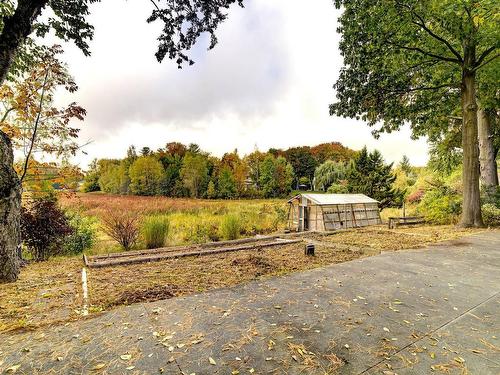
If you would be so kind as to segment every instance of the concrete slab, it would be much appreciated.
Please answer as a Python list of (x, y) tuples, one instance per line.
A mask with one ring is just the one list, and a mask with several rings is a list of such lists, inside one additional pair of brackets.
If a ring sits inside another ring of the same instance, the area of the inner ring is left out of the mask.
[(491, 231), (449, 243), (435, 245), (428, 248), (389, 253), (283, 277), (249, 283), (198, 295), (124, 307), (88, 320), (31, 332), (0, 336), (0, 372), (13, 365), (21, 365), (16, 373), (33, 374), (49, 373), (66, 374), (98, 373), (109, 374), (268, 374), (426, 374), (443, 371), (452, 374), (500, 374), (500, 232)]

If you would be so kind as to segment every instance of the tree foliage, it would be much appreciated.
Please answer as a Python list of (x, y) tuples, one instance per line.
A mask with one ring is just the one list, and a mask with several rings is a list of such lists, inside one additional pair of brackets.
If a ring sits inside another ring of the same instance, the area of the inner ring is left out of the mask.
[(291, 164), (287, 162), (285, 158), (280, 156), (277, 158), (269, 154), (263, 161), (260, 166), (260, 185), (265, 197), (277, 197), (286, 196), (291, 190), (291, 185), (294, 179), (294, 172)]
[(65, 107), (59, 108), (55, 107), (55, 96), (59, 89), (64, 89), (70, 93), (76, 92), (78, 87), (69, 73), (66, 66), (57, 58), (64, 51), (58, 46), (54, 46), (37, 58), (28, 72), (5, 84), (0, 87), (0, 101), (4, 107), (0, 115), (0, 130), (6, 134), (12, 142), (15, 149), (24, 155), (23, 168), (20, 169), (20, 177), (21, 181), (25, 178), (34, 153), (41, 154), (51, 154), (59, 158), (64, 158), (76, 152), (80, 147), (76, 141), (79, 131), (72, 123), (74, 119), (83, 121), (86, 111), (74, 102)]
[(451, 108), (461, 106), (464, 192), (464, 207), (461, 226), (482, 226), (479, 195), (479, 166), (476, 92), (477, 88), (477, 79), (487, 67), (498, 63), (500, 40), (500, 6), (497, 0), (470, 0), (458, 2), (453, 0), (431, 0), (408, 2), (399, 0), (383, 1), (360, 0), (348, 1), (336, 0), (336, 7), (343, 7), (339, 30), (343, 34), (340, 46), (345, 65), (335, 85), (338, 101), (330, 106), (331, 114), (363, 119), (371, 126), (375, 126), (374, 134), (397, 130), (406, 122), (410, 122), (414, 137), (426, 135), (432, 138), (447, 126)]
[(391, 206), (397, 206), (402, 205), (403, 193), (393, 187), (396, 177), (392, 172), (392, 164), (385, 164), (381, 154), (376, 150), (369, 153), (365, 147), (361, 151), (355, 160), (353, 160), (347, 172), (348, 189), (352, 193), (357, 193), (364, 194), (378, 201), (381, 209)]
[(198, 198), (202, 197), (203, 193), (206, 189), (206, 184), (208, 184), (208, 172), (206, 156), (201, 155), (188, 152), (183, 160), (182, 167), (180, 173), (184, 186), (189, 192), (191, 197)]
[(316, 168), (314, 175), (314, 187), (316, 190), (327, 191), (331, 185), (339, 183), (341, 180), (345, 179), (347, 170), (346, 165), (342, 162), (337, 162), (330, 160), (328, 160)]
[(130, 192), (137, 195), (157, 195), (160, 191), (160, 187), (163, 177), (163, 170), (162, 165), (154, 156), (141, 156), (135, 160), (129, 168), (130, 184)]

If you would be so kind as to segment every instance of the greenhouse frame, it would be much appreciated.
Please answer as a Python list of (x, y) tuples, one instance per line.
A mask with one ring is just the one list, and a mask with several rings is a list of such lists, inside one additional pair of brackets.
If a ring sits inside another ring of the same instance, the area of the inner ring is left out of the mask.
[(363, 194), (307, 194), (296, 195), (288, 201), (289, 206), (288, 215), (288, 230), (299, 232), (306, 231), (328, 231), (382, 224), (380, 215), (379, 202)]

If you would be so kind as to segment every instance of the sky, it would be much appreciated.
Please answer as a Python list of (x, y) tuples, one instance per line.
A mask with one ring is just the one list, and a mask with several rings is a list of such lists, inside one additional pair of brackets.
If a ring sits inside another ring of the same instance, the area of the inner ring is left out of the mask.
[(81, 124), (80, 143), (92, 142), (72, 160), (84, 169), (93, 158), (124, 158), (128, 146), (159, 148), (170, 142), (197, 143), (203, 149), (218, 157), (237, 148), (241, 156), (257, 149), (282, 148), (331, 142), (339, 142), (353, 149), (359, 149), (366, 145), (370, 149), (379, 149), (388, 162), (397, 162), (406, 154), (414, 165), (424, 165), (428, 158), (426, 140), (412, 141), (408, 127), (376, 140), (371, 136), (371, 129), (364, 122), (329, 116), (328, 106), (335, 100), (335, 92), (332, 87), (342, 66), (342, 58), (338, 49), (340, 35), (336, 33), (338, 12), (330, 0), (245, 0), (245, 8), (231, 7), (228, 20), (217, 30), (219, 45), (207, 52), (208, 42), (204, 37), (189, 54), (197, 63), (179, 70), (173, 61), (157, 62), (154, 55), (161, 25), (145, 23), (152, 9), (147, 0), (108, 0), (93, 6), (89, 20), (95, 26), (95, 36), (91, 44), (92, 57), (86, 57), (72, 45), (66, 45), (65, 59), (80, 88), (76, 94), (60, 96), (59, 101), (75, 101), (88, 110), (87, 119)]

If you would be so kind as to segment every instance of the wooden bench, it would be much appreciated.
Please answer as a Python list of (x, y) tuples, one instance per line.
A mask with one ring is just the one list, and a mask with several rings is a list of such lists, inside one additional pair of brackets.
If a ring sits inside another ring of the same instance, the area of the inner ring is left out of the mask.
[(392, 229), (400, 225), (414, 225), (421, 224), (425, 222), (424, 217), (420, 216), (408, 216), (406, 217), (389, 217), (388, 225), (389, 229)]

